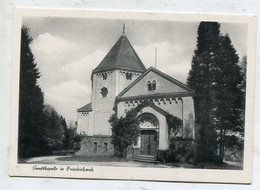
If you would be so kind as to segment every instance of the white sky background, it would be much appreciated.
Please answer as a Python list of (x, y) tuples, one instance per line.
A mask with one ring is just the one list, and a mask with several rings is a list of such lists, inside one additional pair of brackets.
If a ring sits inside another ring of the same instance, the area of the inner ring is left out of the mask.
[[(83, 106), (91, 101), (91, 72), (98, 65), (122, 34), (122, 25), (126, 24), (126, 35), (139, 56), (146, 67), (154, 66), (155, 58), (155, 49), (157, 46), (157, 69), (162, 71), (180, 81), (186, 83), (187, 76), (190, 69), (193, 53), (196, 48), (198, 22), (181, 22), (129, 20), (88, 19), (87, 19), (71, 18), (24, 18), (24, 24), (30, 28), (30, 34), (35, 41), (30, 45), (41, 74), (39, 82), (45, 95), (45, 102), (54, 106), (58, 113), (65, 117), (68, 122), (77, 120), (76, 109)], [(247, 25), (239, 24), (221, 23), (221, 33), (225, 34), (228, 33), (240, 58), (246, 54), (247, 36)]]

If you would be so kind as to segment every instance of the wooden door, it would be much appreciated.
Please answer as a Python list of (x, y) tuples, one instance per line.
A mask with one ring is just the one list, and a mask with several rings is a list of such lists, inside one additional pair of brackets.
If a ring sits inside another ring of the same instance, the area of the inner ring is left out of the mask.
[(144, 130), (142, 131), (141, 132), (141, 154), (144, 155), (148, 155), (155, 156), (156, 154), (156, 131), (154, 130)]

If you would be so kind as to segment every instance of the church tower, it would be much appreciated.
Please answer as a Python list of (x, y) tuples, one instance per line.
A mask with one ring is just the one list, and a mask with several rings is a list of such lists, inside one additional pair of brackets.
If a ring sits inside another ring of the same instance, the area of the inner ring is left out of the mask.
[(123, 34), (114, 45), (96, 68), (92, 72), (91, 78), (92, 86), (91, 102), (77, 110), (78, 114), (78, 123), (77, 132), (85, 135), (81, 142), (81, 148), (78, 154), (83, 155), (114, 155), (114, 148), (111, 137), (112, 133), (111, 126), (108, 121), (113, 113), (113, 107), (117, 99), (117, 110), (118, 117), (124, 116), (126, 110), (130, 110), (144, 100), (149, 100), (149, 104), (143, 108), (138, 117), (142, 118), (142, 123), (140, 123), (140, 134), (137, 144), (132, 146), (129, 155), (134, 156), (139, 155), (151, 157), (156, 157), (158, 152), (166, 152), (169, 148), (169, 131), (167, 121), (167, 116), (170, 115), (179, 119), (182, 123), (176, 136), (176, 140), (179, 140), (176, 145), (185, 143), (189, 143), (189, 147), (193, 147), (195, 135), (195, 127), (193, 99), (193, 92), (184, 84), (153, 67), (146, 69), (144, 65), (140, 59), (127, 38), (123, 28)]
[(127, 38), (123, 28), (123, 34), (104, 58), (101, 62), (92, 72), (92, 101), (93, 119), (92, 123), (93, 129), (93, 136), (97, 135), (106, 136), (111, 136), (111, 127), (108, 121), (113, 112), (113, 108), (116, 96), (142, 74), (147, 70), (144, 65), (140, 59)]

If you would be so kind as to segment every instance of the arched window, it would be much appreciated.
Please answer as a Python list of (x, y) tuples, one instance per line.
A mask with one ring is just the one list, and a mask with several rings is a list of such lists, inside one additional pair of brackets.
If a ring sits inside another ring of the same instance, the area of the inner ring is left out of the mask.
[(132, 80), (132, 73), (128, 73), (127, 71), (126, 76), (127, 81), (128, 80)]
[(130, 73), (129, 76), (129, 80), (132, 80), (132, 73)]
[(106, 97), (108, 93), (108, 89), (105, 87), (101, 88), (101, 89), (100, 93), (102, 97)]
[(149, 81), (147, 83), (148, 91), (151, 91), (156, 90), (156, 82), (154, 79), (152, 83)]
[(108, 143), (106, 141), (104, 144), (104, 152), (107, 153), (108, 151)]
[(107, 80), (107, 73), (102, 73), (103, 80)]
[(139, 124), (140, 128), (158, 128), (159, 126), (159, 122), (157, 118), (153, 114), (149, 113), (142, 113), (139, 117), (139, 119), (138, 117), (140, 123)]
[(152, 90), (156, 90), (156, 82), (157, 81), (153, 80), (152, 85)]
[(152, 86), (150, 81), (147, 82), (148, 91), (151, 91), (152, 90)]

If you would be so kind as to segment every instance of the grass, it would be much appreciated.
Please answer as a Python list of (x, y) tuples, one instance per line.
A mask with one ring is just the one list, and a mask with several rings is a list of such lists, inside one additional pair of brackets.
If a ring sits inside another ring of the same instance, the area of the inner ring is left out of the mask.
[(218, 169), (235, 170), (242, 170), (243, 168), (243, 167), (242, 163), (236, 162), (235, 163), (229, 162), (230, 163), (225, 162), (220, 164), (211, 162), (202, 162), (200, 163), (191, 164), (185, 163), (167, 163), (166, 165), (174, 167), (183, 168), (200, 169)]

